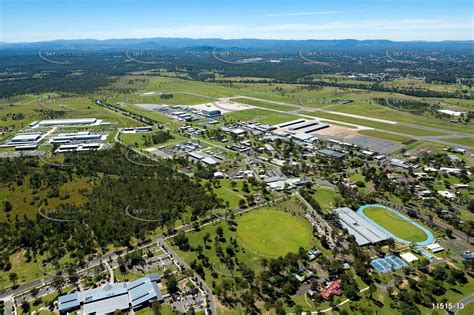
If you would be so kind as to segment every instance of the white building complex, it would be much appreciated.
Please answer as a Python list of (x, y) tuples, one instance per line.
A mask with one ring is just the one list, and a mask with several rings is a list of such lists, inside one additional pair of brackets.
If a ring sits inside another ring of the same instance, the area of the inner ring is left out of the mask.
[(37, 122), (34, 122), (29, 125), (32, 128), (44, 127), (65, 126), (89, 125), (99, 125), (102, 121), (102, 120), (95, 118), (80, 118), (76, 119), (59, 119), (45, 120)]
[(164, 301), (158, 286), (160, 279), (159, 274), (151, 274), (131, 282), (113, 283), (109, 283), (101, 287), (78, 292), (65, 295), (58, 297), (58, 307), (60, 314), (65, 314), (74, 311), (78, 311), (78, 314), (108, 314), (118, 310), (124, 311), (129, 310), (137, 310), (147, 305), (152, 301)]

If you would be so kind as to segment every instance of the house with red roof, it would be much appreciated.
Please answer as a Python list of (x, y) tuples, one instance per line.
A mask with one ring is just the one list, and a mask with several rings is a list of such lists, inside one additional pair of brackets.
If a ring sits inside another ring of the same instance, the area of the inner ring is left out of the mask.
[(329, 299), (331, 295), (335, 295), (339, 296), (341, 295), (343, 291), (341, 287), (341, 281), (340, 279), (336, 279), (328, 284), (322, 291), (321, 295), (323, 299), (327, 300)]

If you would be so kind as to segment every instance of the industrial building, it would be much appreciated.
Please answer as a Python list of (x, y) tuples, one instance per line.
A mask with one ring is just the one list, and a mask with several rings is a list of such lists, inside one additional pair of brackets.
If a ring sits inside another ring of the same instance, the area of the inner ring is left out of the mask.
[(329, 127), (331, 125), (325, 124), (316, 124), (318, 125), (314, 125), (304, 130), (302, 130), (306, 133), (308, 133), (321, 130)]
[(31, 126), (33, 128), (43, 127), (56, 126), (63, 126), (84, 125), (95, 125), (100, 123), (102, 121), (95, 118), (79, 118), (77, 119), (59, 119), (45, 120), (37, 122), (36, 124)]
[(14, 147), (14, 150), (17, 151), (24, 151), (35, 150), (39, 147), (35, 144), (31, 144), (33, 145), (18, 145)]
[(347, 230), (349, 234), (354, 236), (356, 241), (358, 245), (374, 244), (389, 239), (389, 236), (375, 227), (364, 219), (351, 209), (346, 207), (341, 208), (337, 208), (332, 211), (338, 215), (340, 225)]
[(305, 120), (303, 119), (299, 119), (295, 120), (287, 122), (284, 123), (279, 125), (279, 128), (284, 128), (294, 125), (299, 124), (305, 122)]
[(61, 145), (57, 148), (55, 152), (59, 153), (66, 152), (87, 151), (94, 150), (99, 150), (103, 144), (99, 143), (83, 143), (81, 144), (65, 144)]
[(345, 157), (346, 154), (341, 152), (336, 151), (329, 149), (323, 149), (316, 152), (324, 156), (332, 158), (339, 159)]
[(221, 161), (218, 160), (210, 156), (201, 154), (196, 152), (189, 152), (188, 155), (192, 158), (201, 162), (204, 164), (209, 165), (215, 165), (220, 163)]
[(42, 134), (40, 133), (36, 133), (34, 134), (19, 134), (14, 136), (10, 141), (13, 144), (29, 144), (36, 143), (40, 142), (42, 138)]
[(215, 108), (205, 108), (207, 109), (202, 109), (201, 112), (202, 115), (210, 118), (214, 117), (218, 117), (222, 115), (222, 114), (220, 110)]
[(288, 128), (288, 130), (292, 131), (296, 131), (302, 129), (314, 126), (319, 124), (319, 121), (317, 120), (310, 120), (312, 121), (308, 121), (294, 125)]
[(401, 160), (397, 159), (391, 159), (390, 162), (391, 165), (397, 167), (404, 168), (402, 169), (407, 169), (411, 168), (415, 169), (419, 167), (418, 165), (414, 165), (406, 161)]
[(101, 134), (93, 134), (89, 132), (76, 132), (78, 133), (60, 134), (51, 138), (49, 142), (52, 143), (65, 143), (79, 141), (87, 141), (96, 140), (100, 141), (105, 140), (105, 136)]
[(151, 132), (153, 131), (152, 127), (148, 127), (147, 125), (147, 127), (143, 127), (129, 128), (125, 128), (121, 131), (124, 133), (138, 133)]
[(305, 133), (298, 133), (292, 136), (292, 138), (293, 138), (300, 141), (307, 142), (313, 142), (318, 139), (309, 134)]
[(157, 284), (161, 278), (156, 274), (151, 274), (132, 282), (112, 283), (107, 284), (101, 287), (73, 293), (58, 297), (58, 309), (61, 314), (65, 314), (72, 311), (80, 310), (79, 314), (105, 314), (112, 313), (117, 310), (136, 310), (142, 308), (152, 301), (164, 301)]

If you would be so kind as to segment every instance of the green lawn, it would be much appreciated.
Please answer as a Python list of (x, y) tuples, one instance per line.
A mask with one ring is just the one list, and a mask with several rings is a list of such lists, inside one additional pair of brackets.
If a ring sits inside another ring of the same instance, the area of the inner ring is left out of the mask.
[(364, 214), (371, 219), (392, 233), (396, 236), (400, 238), (408, 241), (419, 242), (425, 241), (427, 237), (426, 233), (411, 223), (402, 219), (395, 214), (381, 207), (374, 206), (372, 207), (368, 207), (364, 209)]
[(456, 144), (458, 144), (472, 146), (474, 147), (474, 137), (470, 137), (472, 138), (447, 138), (443, 140)]
[(327, 210), (328, 210), (334, 207), (334, 198), (338, 196), (339, 196), (339, 194), (336, 190), (328, 189), (317, 189), (313, 195), (313, 196), (320, 205), (322, 209)]
[[(212, 102), (214, 100), (211, 98), (189, 94), (185, 92), (169, 92), (163, 91), (163, 93), (170, 94), (174, 96), (168, 99), (162, 99), (159, 94), (143, 94), (141, 93), (128, 96), (127, 100), (128, 104), (155, 104), (178, 105), (194, 105)], [(151, 93), (150, 91), (145, 93)], [(155, 93), (160, 93), (159, 91)]]
[(266, 256), (281, 256), (291, 252), (297, 252), (300, 247), (309, 248), (312, 244), (311, 226), (304, 218), (294, 216), (288, 213), (281, 211), (270, 209), (268, 210), (257, 211), (246, 214), (242, 218), (243, 222), (240, 222), (237, 231), (238, 238), (250, 249)]
[[(243, 181), (236, 181), (237, 185), (235, 186), (235, 190), (232, 188), (231, 181), (227, 179), (220, 179), (220, 188), (214, 188), (213, 190), (219, 198), (223, 199), (224, 202), (229, 202), (229, 208), (234, 209), (238, 207), (240, 199), (245, 199), (244, 192), (241, 191)], [(251, 186), (249, 184), (249, 189)]]
[(387, 140), (398, 142), (406, 142), (410, 140), (411, 140), (411, 138), (394, 134), (392, 134), (375, 130), (364, 130), (357, 132), (360, 134), (380, 138)]
[(460, 315), (463, 315), (474, 314), (474, 302), (472, 302), (464, 306), (465, 307), (456, 314)]
[[(152, 132), (148, 133), (120, 133), (119, 139), (126, 144), (131, 145), (138, 147), (143, 147), (147, 138), (150, 139), (152, 135), (156, 134), (158, 132)], [(157, 144), (151, 146), (155, 147), (168, 146), (176, 144), (180, 142), (188, 139), (176, 133), (170, 133), (174, 138), (162, 143)]]
[(228, 120), (238, 120), (236, 121), (245, 120), (252, 120), (260, 122), (260, 123), (273, 125), (274, 124), (279, 124), (288, 121), (294, 120), (299, 118), (299, 116), (260, 109), (247, 109), (249, 110), (237, 111), (226, 114), (225, 117)]

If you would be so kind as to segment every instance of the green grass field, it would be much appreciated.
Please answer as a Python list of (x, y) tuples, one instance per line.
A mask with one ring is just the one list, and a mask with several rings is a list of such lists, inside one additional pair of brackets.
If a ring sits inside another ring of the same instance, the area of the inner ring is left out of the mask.
[(330, 189), (326, 189), (322, 188), (324, 189), (316, 189), (315, 194), (314, 192), (313, 196), (320, 205), (323, 210), (328, 210), (334, 207), (334, 198), (341, 195), (335, 190)]
[(271, 124), (269, 125), (279, 124), (288, 121), (294, 120), (299, 118), (299, 116), (260, 109), (247, 109), (249, 110), (238, 111), (230, 113), (225, 115), (226, 120), (234, 120), (238, 121), (245, 120), (253, 120), (265, 124)]
[[(137, 147), (143, 147), (147, 138), (149, 139), (152, 135), (156, 133), (157, 132), (152, 132), (148, 133), (127, 133), (129, 134), (124, 133), (120, 134), (119, 139), (124, 143), (129, 145), (133, 145)], [(154, 145), (152, 145), (153, 147), (170, 146), (171, 146), (185, 140), (187, 140), (186, 138), (176, 133), (172, 133), (172, 134), (174, 138), (167, 141), (167, 142)]]
[[(229, 202), (229, 209), (234, 209), (238, 207), (241, 199), (245, 199), (245, 194), (242, 190), (243, 180), (234, 181), (236, 182), (235, 190), (232, 188), (231, 181), (227, 179), (219, 179), (220, 187), (218, 188), (214, 188), (213, 190), (216, 194), (218, 198), (220, 198), (225, 202)], [(249, 185), (250, 192), (252, 194), (256, 193), (251, 185)]]
[(364, 209), (364, 214), (371, 219), (392, 233), (396, 236), (402, 239), (413, 242), (420, 242), (425, 241), (427, 237), (426, 233), (411, 223), (402, 219), (395, 214), (381, 207), (374, 206), (372, 207), (368, 207)]
[(251, 212), (242, 217), (243, 222), (240, 222), (237, 231), (238, 238), (250, 249), (266, 256), (281, 256), (291, 252), (297, 252), (299, 247), (308, 248), (312, 245), (311, 225), (303, 217), (296, 217), (288, 213), (272, 209), (268, 210)]
[(472, 138), (447, 138), (443, 140), (450, 142), (454, 144), (458, 144), (472, 146), (474, 147), (474, 137), (470, 137)]
[(172, 98), (166, 99), (161, 98), (160, 95), (154, 94), (144, 94), (140, 93), (131, 95), (127, 97), (128, 104), (135, 104), (133, 103), (142, 104), (155, 104), (178, 105), (194, 105), (212, 102), (214, 99), (206, 97), (194, 95), (186, 93), (176, 92), (169, 92), (163, 91), (163, 93), (174, 95)]
[(460, 315), (463, 315), (474, 314), (474, 302), (472, 302), (464, 306), (465, 307), (456, 314)]
[(362, 130), (357, 133), (365, 135), (379, 138), (383, 139), (402, 143), (411, 140), (411, 138), (389, 133), (379, 131), (375, 130)]

